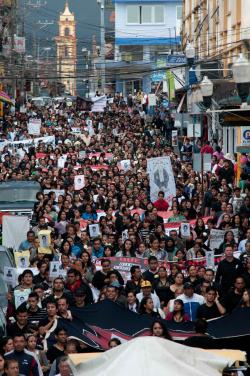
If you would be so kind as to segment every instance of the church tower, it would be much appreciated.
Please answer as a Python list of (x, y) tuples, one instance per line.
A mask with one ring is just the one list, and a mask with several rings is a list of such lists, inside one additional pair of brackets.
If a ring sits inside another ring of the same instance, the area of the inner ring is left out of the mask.
[(76, 26), (75, 15), (70, 11), (68, 1), (66, 1), (64, 12), (60, 13), (59, 24), (59, 36), (55, 37), (57, 49), (57, 73), (60, 81), (65, 87), (65, 92), (66, 92), (74, 96), (76, 95), (76, 73), (77, 51)]

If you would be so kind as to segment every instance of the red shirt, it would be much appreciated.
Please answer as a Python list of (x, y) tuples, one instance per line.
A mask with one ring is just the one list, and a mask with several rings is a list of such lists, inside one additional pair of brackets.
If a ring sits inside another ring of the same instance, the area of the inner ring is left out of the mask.
[(169, 206), (168, 202), (162, 199), (159, 199), (153, 204), (155, 208), (159, 211), (167, 211), (169, 207)]
[(211, 156), (214, 152), (213, 148), (209, 145), (206, 145), (201, 148), (201, 153), (203, 154), (207, 153), (205, 154), (211, 154)]

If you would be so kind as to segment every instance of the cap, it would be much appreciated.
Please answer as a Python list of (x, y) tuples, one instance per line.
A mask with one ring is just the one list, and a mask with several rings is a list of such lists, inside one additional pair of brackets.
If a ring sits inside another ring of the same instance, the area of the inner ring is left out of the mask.
[(120, 283), (117, 281), (113, 281), (110, 285), (110, 287), (114, 287), (118, 289), (121, 287)]
[(184, 289), (193, 288), (194, 288), (194, 286), (191, 282), (187, 282), (185, 283), (184, 284)]
[(147, 280), (143, 280), (141, 283), (141, 288), (148, 287), (152, 287), (152, 286), (151, 282)]
[(75, 292), (75, 294), (73, 295), (80, 297), (81, 296), (85, 296), (86, 294), (86, 290), (83, 288), (78, 288)]

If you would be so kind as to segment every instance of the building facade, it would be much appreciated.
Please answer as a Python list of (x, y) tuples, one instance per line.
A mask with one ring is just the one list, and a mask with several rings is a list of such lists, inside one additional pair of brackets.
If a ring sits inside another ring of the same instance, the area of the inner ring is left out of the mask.
[(163, 55), (170, 54), (180, 49), (181, 42), (180, 37), (182, 10), (182, 0), (114, 0), (115, 6), (115, 60), (120, 70), (124, 64), (124, 70), (129, 74), (130, 83), (125, 73), (116, 78), (116, 90), (126, 94), (135, 90), (142, 90), (147, 93), (151, 91), (151, 73), (159, 58)]
[(76, 94), (76, 77), (77, 55), (76, 23), (74, 13), (71, 12), (69, 8), (68, 2), (66, 2), (64, 12), (60, 14), (59, 23), (59, 35), (55, 38), (56, 42), (57, 50), (57, 72), (60, 82), (64, 85), (65, 89), (65, 93), (75, 96)]
[(222, 61), (225, 69), (224, 76), (228, 74), (226, 70), (236, 59), (240, 52), (247, 54), (250, 42), (250, 0), (183, 0), (183, 14), (182, 37), (183, 50), (189, 41), (195, 46), (197, 58), (210, 58), (215, 59), (219, 56), (222, 56)]

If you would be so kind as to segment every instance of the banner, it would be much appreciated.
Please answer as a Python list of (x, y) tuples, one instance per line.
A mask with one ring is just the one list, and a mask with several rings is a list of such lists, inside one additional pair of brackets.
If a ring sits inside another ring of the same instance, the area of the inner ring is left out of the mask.
[(28, 132), (30, 135), (34, 135), (39, 136), (40, 134), (41, 123), (41, 119), (30, 119), (28, 125)]
[(26, 149), (33, 145), (36, 147), (37, 147), (39, 143), (45, 143), (46, 145), (51, 144), (54, 146), (55, 146), (55, 136), (45, 136), (47, 137), (42, 137), (38, 138), (25, 140), (19, 141), (5, 141), (1, 143), (0, 144), (0, 151), (2, 151), (5, 146), (8, 146), (10, 148), (17, 148), (21, 145), (23, 145)]
[(2, 221), (3, 222), (2, 235), (3, 236), (2, 245), (8, 248), (11, 248), (15, 250), (18, 250), (21, 243), (21, 242), (25, 240), (26, 235), (30, 228), (30, 225), (29, 218), (25, 216), (12, 216), (4, 215)]
[(233, 232), (234, 236), (236, 242), (238, 242), (238, 229), (223, 230), (215, 229), (211, 229), (210, 236), (210, 241), (209, 246), (211, 250), (213, 250), (218, 249), (221, 244), (222, 242), (223, 244), (225, 234), (229, 231)]
[(103, 97), (96, 97), (92, 98), (93, 105), (92, 106), (92, 112), (104, 112), (104, 108), (106, 107), (107, 103), (107, 101), (106, 96), (101, 96)]
[(173, 198), (176, 194), (176, 187), (170, 157), (160, 157), (156, 158), (152, 158), (147, 160), (147, 173), (149, 174), (150, 184), (150, 198), (153, 203), (158, 199), (158, 195), (159, 191), (163, 191), (165, 195), (165, 201), (171, 202)]
[[(80, 309), (74, 308), (70, 309), (74, 320), (58, 319), (58, 327), (64, 328), (70, 337), (75, 338), (93, 348), (100, 350), (106, 350), (109, 348), (108, 344), (109, 340), (115, 337), (125, 341), (130, 340), (139, 336), (146, 336), (150, 335), (149, 329), (155, 319), (149, 315), (140, 315), (124, 308), (120, 305), (106, 299), (106, 300), (90, 305)], [(244, 351), (249, 350), (250, 326), (249, 313), (250, 315), (250, 308), (237, 308), (229, 315), (212, 320), (208, 322), (208, 328), (207, 332), (214, 338), (214, 344), (213, 348), (234, 348)], [(162, 320), (163, 325), (167, 328), (172, 336), (176, 340), (182, 340), (195, 334), (193, 322), (176, 323), (172, 321)], [(45, 348), (51, 347), (56, 341), (53, 328), (46, 337)], [(240, 338), (245, 339), (240, 342)]]

